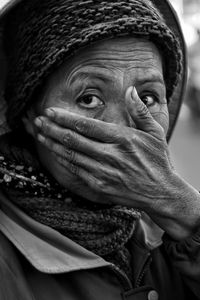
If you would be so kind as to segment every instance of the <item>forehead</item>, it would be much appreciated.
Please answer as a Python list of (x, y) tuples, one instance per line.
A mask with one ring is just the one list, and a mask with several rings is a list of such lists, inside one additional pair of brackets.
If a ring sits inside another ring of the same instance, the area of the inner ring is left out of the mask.
[(81, 49), (72, 57), (64, 62), (55, 74), (57, 79), (63, 81), (73, 83), (77, 76), (83, 79), (92, 78), (114, 80), (120, 73), (124, 76), (129, 76), (142, 77), (141, 80), (146, 78), (148, 80), (149, 77), (156, 77), (163, 82), (163, 71), (161, 55), (155, 45), (150, 41), (138, 38), (130, 37), (121, 37), (123, 38), (118, 38), (101, 41)]

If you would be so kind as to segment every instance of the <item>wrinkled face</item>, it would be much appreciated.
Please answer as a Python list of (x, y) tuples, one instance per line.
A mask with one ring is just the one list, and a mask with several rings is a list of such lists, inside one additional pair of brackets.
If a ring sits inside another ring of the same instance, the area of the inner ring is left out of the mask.
[[(37, 113), (42, 114), (45, 108), (53, 106), (60, 107), (72, 112), (89, 117), (99, 119), (110, 123), (114, 123), (125, 126), (134, 126), (126, 107), (125, 102), (125, 94), (128, 87), (135, 86), (140, 97), (148, 107), (153, 117), (157, 120), (167, 133), (168, 127), (168, 111), (166, 97), (166, 91), (163, 76), (162, 59), (157, 49), (151, 42), (131, 37), (127, 38), (123, 37), (110, 40), (102, 41), (81, 50), (72, 58), (67, 61), (53, 74), (48, 79), (45, 88), (45, 93), (37, 108)], [(39, 156), (41, 161), (57, 181), (66, 187), (72, 187), (77, 190), (79, 189), (84, 190), (79, 181), (68, 170), (63, 171), (53, 158), (50, 152), (36, 141)]]

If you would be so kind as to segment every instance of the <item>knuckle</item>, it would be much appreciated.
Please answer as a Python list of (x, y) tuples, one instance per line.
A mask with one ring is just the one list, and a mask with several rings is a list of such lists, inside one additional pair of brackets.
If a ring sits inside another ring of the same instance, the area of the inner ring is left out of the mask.
[(75, 125), (76, 126), (74, 126), (76, 130), (80, 133), (82, 133), (87, 132), (88, 128), (87, 123), (85, 120), (76, 120)]
[(95, 184), (97, 189), (102, 192), (105, 192), (106, 190), (106, 186), (107, 186), (105, 181), (101, 180), (96, 180)]
[(128, 149), (132, 147), (133, 139), (134, 141), (134, 136), (129, 134), (129, 133), (124, 132), (124, 134), (119, 136), (117, 140), (117, 142), (120, 148), (124, 149)]
[(62, 141), (65, 146), (69, 147), (73, 147), (76, 143), (75, 144), (76, 136), (74, 132), (66, 132), (68, 133), (64, 133), (63, 137), (63, 141)]
[(47, 148), (49, 148), (52, 152), (53, 147), (54, 149), (54, 144), (52, 140), (46, 137), (45, 138), (44, 142)]
[(65, 161), (64, 161), (63, 157), (56, 155), (56, 158), (58, 162), (62, 165), (64, 165)]
[(123, 148), (127, 150), (127, 151), (131, 151), (131, 153), (134, 149), (133, 150), (133, 145), (136, 145), (138, 140), (137, 136), (131, 136), (131, 137), (124, 139)]
[(71, 150), (67, 148), (65, 148), (64, 153), (64, 155), (67, 160), (72, 163), (75, 162), (75, 155), (74, 151)]
[(123, 143), (125, 146), (129, 146), (132, 145), (132, 139), (134, 139), (134, 136), (132, 132), (130, 133), (132, 134), (128, 133), (124, 133), (123, 137), (121, 138)]
[(65, 133), (63, 135), (62, 141), (65, 146), (69, 146), (71, 142), (71, 136), (69, 132)]
[(75, 165), (71, 163), (69, 164), (69, 168), (72, 174), (73, 173), (74, 175), (78, 175), (79, 173), (79, 168)]
[(117, 134), (113, 135), (113, 140), (116, 141), (114, 142), (119, 144), (124, 142), (124, 135), (119, 134), (121, 133), (115, 133)]
[(105, 135), (105, 136), (109, 142), (116, 144), (124, 144), (122, 143), (126, 142), (127, 136), (127, 130), (123, 128), (118, 128), (117, 130), (113, 132), (112, 137), (111, 136), (110, 140), (108, 136), (110, 135)]
[(59, 149), (57, 145), (58, 144), (52, 143), (54, 142), (49, 140), (49, 147), (51, 151), (52, 152), (57, 153), (55, 154), (59, 153)]
[(42, 119), (42, 127), (41, 128), (44, 134), (47, 134), (49, 130), (48, 129), (49, 125), (48, 127), (48, 122), (46, 120)]

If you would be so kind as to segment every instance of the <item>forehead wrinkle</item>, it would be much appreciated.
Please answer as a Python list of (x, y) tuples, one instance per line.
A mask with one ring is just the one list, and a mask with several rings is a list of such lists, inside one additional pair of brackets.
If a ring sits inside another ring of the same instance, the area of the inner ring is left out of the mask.
[(102, 81), (104, 83), (113, 83), (114, 79), (113, 74), (114, 76), (114, 72), (112, 68), (107, 67), (103, 66), (99, 66), (98, 64), (91, 66), (83, 68), (79, 68), (70, 73), (67, 77), (67, 85), (72, 85), (77, 81), (81, 81), (79, 82), (86, 81), (89, 79)]
[(141, 84), (152, 83), (159, 83), (163, 85), (164, 87), (165, 85), (165, 84), (163, 76), (160, 75), (162, 74), (157, 73), (159, 74), (152, 74), (150, 73), (145, 75), (141, 78), (137, 78), (137, 83), (143, 85)]
[(139, 83), (158, 82), (158, 83), (165, 84), (162, 69), (162, 64), (159, 68), (158, 65), (153, 64), (149, 65), (144, 65), (140, 64), (140, 66), (134, 66), (132, 65), (127, 67), (127, 72), (131, 73), (132, 70), (133, 72), (133, 76)]
[[(105, 55), (102, 56), (102, 51), (97, 56), (85, 59), (77, 65), (72, 64), (71, 67), (69, 64), (69, 70), (65, 76), (64, 81), (64, 85), (69, 87), (78, 81), (81, 83), (85, 83), (90, 80), (99, 80), (106, 84), (114, 83), (116, 76), (122, 82), (125, 80), (126, 76), (131, 70), (148, 69), (149, 71), (142, 72), (141, 76), (142, 79), (136, 77), (140, 77), (140, 72), (133, 72), (134, 82), (137, 78), (137, 81), (146, 82), (157, 81), (164, 84), (164, 82), (161, 69), (162, 69), (162, 62), (160, 67), (158, 63), (153, 54), (154, 53), (148, 52), (148, 56), (144, 57), (142, 54), (147, 52), (142, 50), (140, 55), (134, 55), (134, 57), (129, 53), (128, 57), (107, 57), (105, 59)], [(153, 76), (151, 73), (155, 72), (160, 73), (160, 77), (159, 75)], [(147, 73), (149, 78), (143, 78)], [(121, 72), (116, 75), (116, 71)], [(139, 52), (138, 48), (135, 52)], [(106, 51), (107, 54), (110, 51)], [(120, 53), (116, 51), (116, 53)], [(128, 53), (124, 51), (124, 53)]]
[(151, 51), (152, 49), (143, 44), (139, 46), (137, 44), (133, 44), (130, 48), (126, 43), (124, 48), (119, 48), (117, 44), (113, 45), (110, 45), (106, 47), (98, 46), (88, 49), (87, 53), (90, 57), (90, 59), (86, 60), (85, 59), (85, 57), (86, 53), (84, 52), (79, 54), (80, 59), (82, 57), (85, 61), (85, 62), (95, 60), (93, 61), (100, 60), (122, 60), (120, 59), (127, 61), (136, 59), (140, 58), (145, 59), (150, 59), (154, 58), (154, 53)]

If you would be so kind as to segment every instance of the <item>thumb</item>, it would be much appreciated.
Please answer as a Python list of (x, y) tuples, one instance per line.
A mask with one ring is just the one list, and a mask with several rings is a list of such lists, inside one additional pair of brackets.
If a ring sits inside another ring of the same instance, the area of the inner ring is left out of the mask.
[(159, 139), (163, 138), (164, 131), (160, 124), (153, 118), (147, 107), (143, 102), (138, 95), (136, 88), (131, 86), (127, 89), (126, 94), (126, 102), (128, 111), (132, 119), (136, 125), (137, 129), (139, 129), (150, 134), (155, 137)]

